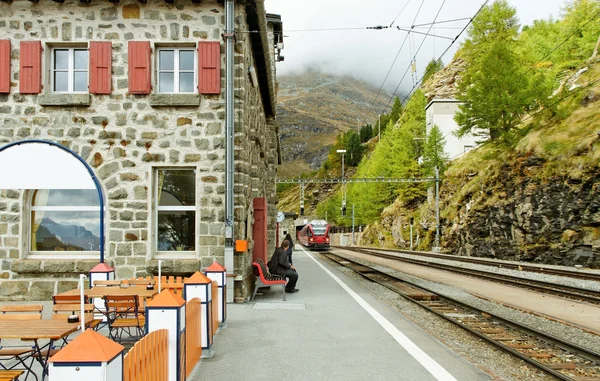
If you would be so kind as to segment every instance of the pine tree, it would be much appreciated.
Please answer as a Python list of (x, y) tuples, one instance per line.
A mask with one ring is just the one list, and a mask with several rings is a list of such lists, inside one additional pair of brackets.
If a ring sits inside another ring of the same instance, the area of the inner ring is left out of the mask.
[(506, 0), (498, 0), (491, 6), (486, 7), (474, 21), (463, 49), (468, 66), (458, 86), (459, 94), (457, 98), (463, 102), (455, 118), (460, 127), (457, 132), (458, 137), (470, 133), (487, 136), (492, 140), (508, 137), (507, 133), (517, 126), (525, 112), (533, 106), (535, 98), (528, 77), (515, 52), (515, 38), (519, 27), (515, 9), (509, 6)]
[(444, 150), (445, 144), (445, 140), (438, 126), (434, 125), (428, 134), (423, 157), (423, 171), (426, 176), (434, 176), (436, 166), (438, 169), (441, 175), (446, 169), (448, 158)]
[(422, 83), (426, 83), (428, 79), (443, 68), (443, 64), (441, 60), (438, 60), (434, 58), (428, 64), (425, 69), (423, 77)]
[(373, 136), (373, 130), (371, 124), (367, 124), (360, 128), (360, 141), (364, 143), (371, 139)]
[(363, 148), (360, 139), (359, 135), (352, 131), (347, 132), (346, 146), (345, 144), (346, 151), (345, 158), (347, 165), (352, 166), (357, 166), (362, 158)]

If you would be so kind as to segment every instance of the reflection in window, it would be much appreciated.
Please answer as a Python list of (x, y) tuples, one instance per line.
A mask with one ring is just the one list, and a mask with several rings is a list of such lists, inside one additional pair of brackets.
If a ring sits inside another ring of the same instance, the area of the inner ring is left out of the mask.
[(87, 49), (67, 48), (57, 48), (52, 50), (52, 76), (51, 80), (52, 84), (52, 90), (55, 92), (75, 92), (84, 93), (88, 91), (88, 74), (89, 66), (88, 61), (89, 57), (89, 53)]
[(195, 171), (190, 169), (180, 169), (174, 170), (158, 169), (157, 174), (157, 193), (156, 197), (157, 203), (157, 251), (194, 251), (196, 218), (195, 208), (196, 188), (196, 178)]
[(169, 49), (161, 48), (158, 52), (158, 70), (157, 74), (158, 80), (158, 93), (191, 93), (195, 92), (196, 67), (194, 49), (175, 48)]
[(99, 201), (97, 190), (36, 190), (33, 195), (31, 207), (31, 243), (30, 252), (64, 251), (99, 251), (100, 241)]

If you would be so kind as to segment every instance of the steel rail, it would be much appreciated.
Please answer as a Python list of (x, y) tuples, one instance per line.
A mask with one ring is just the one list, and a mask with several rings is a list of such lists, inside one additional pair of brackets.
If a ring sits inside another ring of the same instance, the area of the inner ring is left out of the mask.
[[(539, 348), (548, 349), (549, 345), (554, 346), (553, 350), (565, 351), (571, 353), (564, 356), (573, 361), (573, 356), (577, 356), (585, 362), (578, 366), (574, 363), (565, 361), (563, 363), (568, 366), (562, 370), (566, 372), (577, 369), (590, 370), (597, 367), (595, 377), (600, 369), (600, 354), (578, 345), (511, 320), (504, 318), (485, 310), (443, 295), (426, 287), (380, 271), (345, 257), (330, 253), (324, 253), (327, 258), (340, 265), (350, 269), (358, 274), (391, 290), (398, 293), (410, 301), (441, 317), (505, 351), (562, 380), (569, 381), (578, 380), (579, 376), (571, 376), (560, 372), (561, 368), (560, 364), (556, 363), (548, 365), (536, 360), (534, 356), (529, 356), (520, 352), (485, 334), (470, 327), (464, 322), (447, 315), (424, 303), (400, 292), (390, 282), (403, 282), (414, 288), (436, 295), (439, 299), (431, 302), (436, 304), (445, 303), (454, 309), (461, 308), (477, 318), (472, 324), (484, 322), (489, 319), (491, 326), (497, 327), (501, 324), (529, 338), (514, 338), (518, 341), (538, 341), (541, 345), (532, 346), (532, 348)], [(561, 357), (552, 355), (560, 361)], [(592, 363), (586, 365), (585, 360)], [(377, 277), (369, 276), (376, 273)], [(376, 278), (390, 279), (388, 281)], [(553, 370), (552, 366), (558, 368)], [(444, 307), (436, 306), (441, 309)]]
[(472, 269), (468, 269), (453, 265), (436, 263), (424, 260), (402, 257), (379, 252), (374, 249), (344, 248), (347, 250), (354, 251), (373, 256), (405, 262), (413, 264), (425, 266), (470, 276), (516, 286), (572, 299), (582, 300), (596, 304), (600, 304), (600, 291), (591, 290), (583, 288), (565, 285), (549, 282), (524, 278), (510, 275), (493, 273), (487, 271)]
[[(579, 279), (600, 281), (600, 274), (562, 269), (556, 269), (528, 264), (516, 263), (500, 262), (497, 260), (491, 259), (470, 257), (421, 251), (414, 251), (395, 249), (382, 249), (367, 247), (359, 247), (357, 248), (368, 250), (381, 250), (389, 252), (394, 252), (419, 256), (457, 261), (478, 264), (503, 268), (520, 270), (553, 275), (564, 276)], [(345, 247), (338, 247), (341, 249), (348, 249)]]

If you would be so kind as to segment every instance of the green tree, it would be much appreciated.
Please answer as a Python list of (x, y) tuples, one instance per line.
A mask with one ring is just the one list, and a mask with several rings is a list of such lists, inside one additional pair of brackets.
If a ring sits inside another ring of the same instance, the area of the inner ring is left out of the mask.
[(446, 141), (438, 126), (434, 125), (428, 134), (423, 157), (423, 171), (425, 176), (434, 176), (436, 166), (441, 174), (444, 172), (447, 166), (448, 157), (444, 150)]
[(403, 110), (402, 104), (399, 98), (397, 97), (396, 97), (390, 114), (388, 123), (390, 122), (394, 125), (399, 119), (402, 114)]
[(365, 125), (360, 128), (360, 141), (364, 143), (371, 139), (373, 136), (373, 129), (370, 123)]
[(526, 75), (516, 56), (507, 43), (500, 41), (493, 44), (491, 48), (480, 60), (469, 67), (458, 87), (460, 92), (458, 99), (463, 102), (460, 106), (455, 118), (460, 127), (457, 132), (457, 136), (463, 136), (469, 133), (479, 136), (488, 136), (492, 140), (497, 140), (503, 137), (517, 126), (525, 113), (534, 102), (535, 98), (530, 87), (530, 77)]
[(350, 166), (357, 166), (362, 159), (363, 149), (359, 136), (356, 132), (352, 131), (348, 131), (347, 135), (346, 133), (345, 146), (346, 151), (345, 158), (346, 164)]
[(428, 79), (443, 68), (443, 64), (441, 60), (438, 60), (434, 58), (427, 65), (424, 72), (422, 83), (426, 83)]
[(515, 37), (519, 28), (515, 9), (509, 6), (506, 0), (499, 0), (492, 5), (486, 7), (474, 21), (469, 32), (469, 38), (464, 44), (465, 58), (468, 65), (458, 85), (459, 94), (458, 99), (463, 101), (455, 118), (460, 127), (457, 132), (458, 137), (469, 133), (487, 137), (494, 141), (504, 137), (518, 125), (525, 112), (533, 106), (535, 98), (530, 83), (530, 79), (515, 53)]

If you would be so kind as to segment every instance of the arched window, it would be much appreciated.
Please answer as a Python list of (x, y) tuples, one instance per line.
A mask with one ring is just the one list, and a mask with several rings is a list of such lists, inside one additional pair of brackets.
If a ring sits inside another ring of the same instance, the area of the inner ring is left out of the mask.
[(51, 190), (35, 190), (32, 195), (30, 207), (31, 217), (30, 224), (30, 245), (29, 249), (31, 254), (67, 254), (74, 254), (78, 253), (92, 254), (100, 250), (100, 229), (98, 192), (94, 189), (86, 190), (63, 190), (53, 189)]

